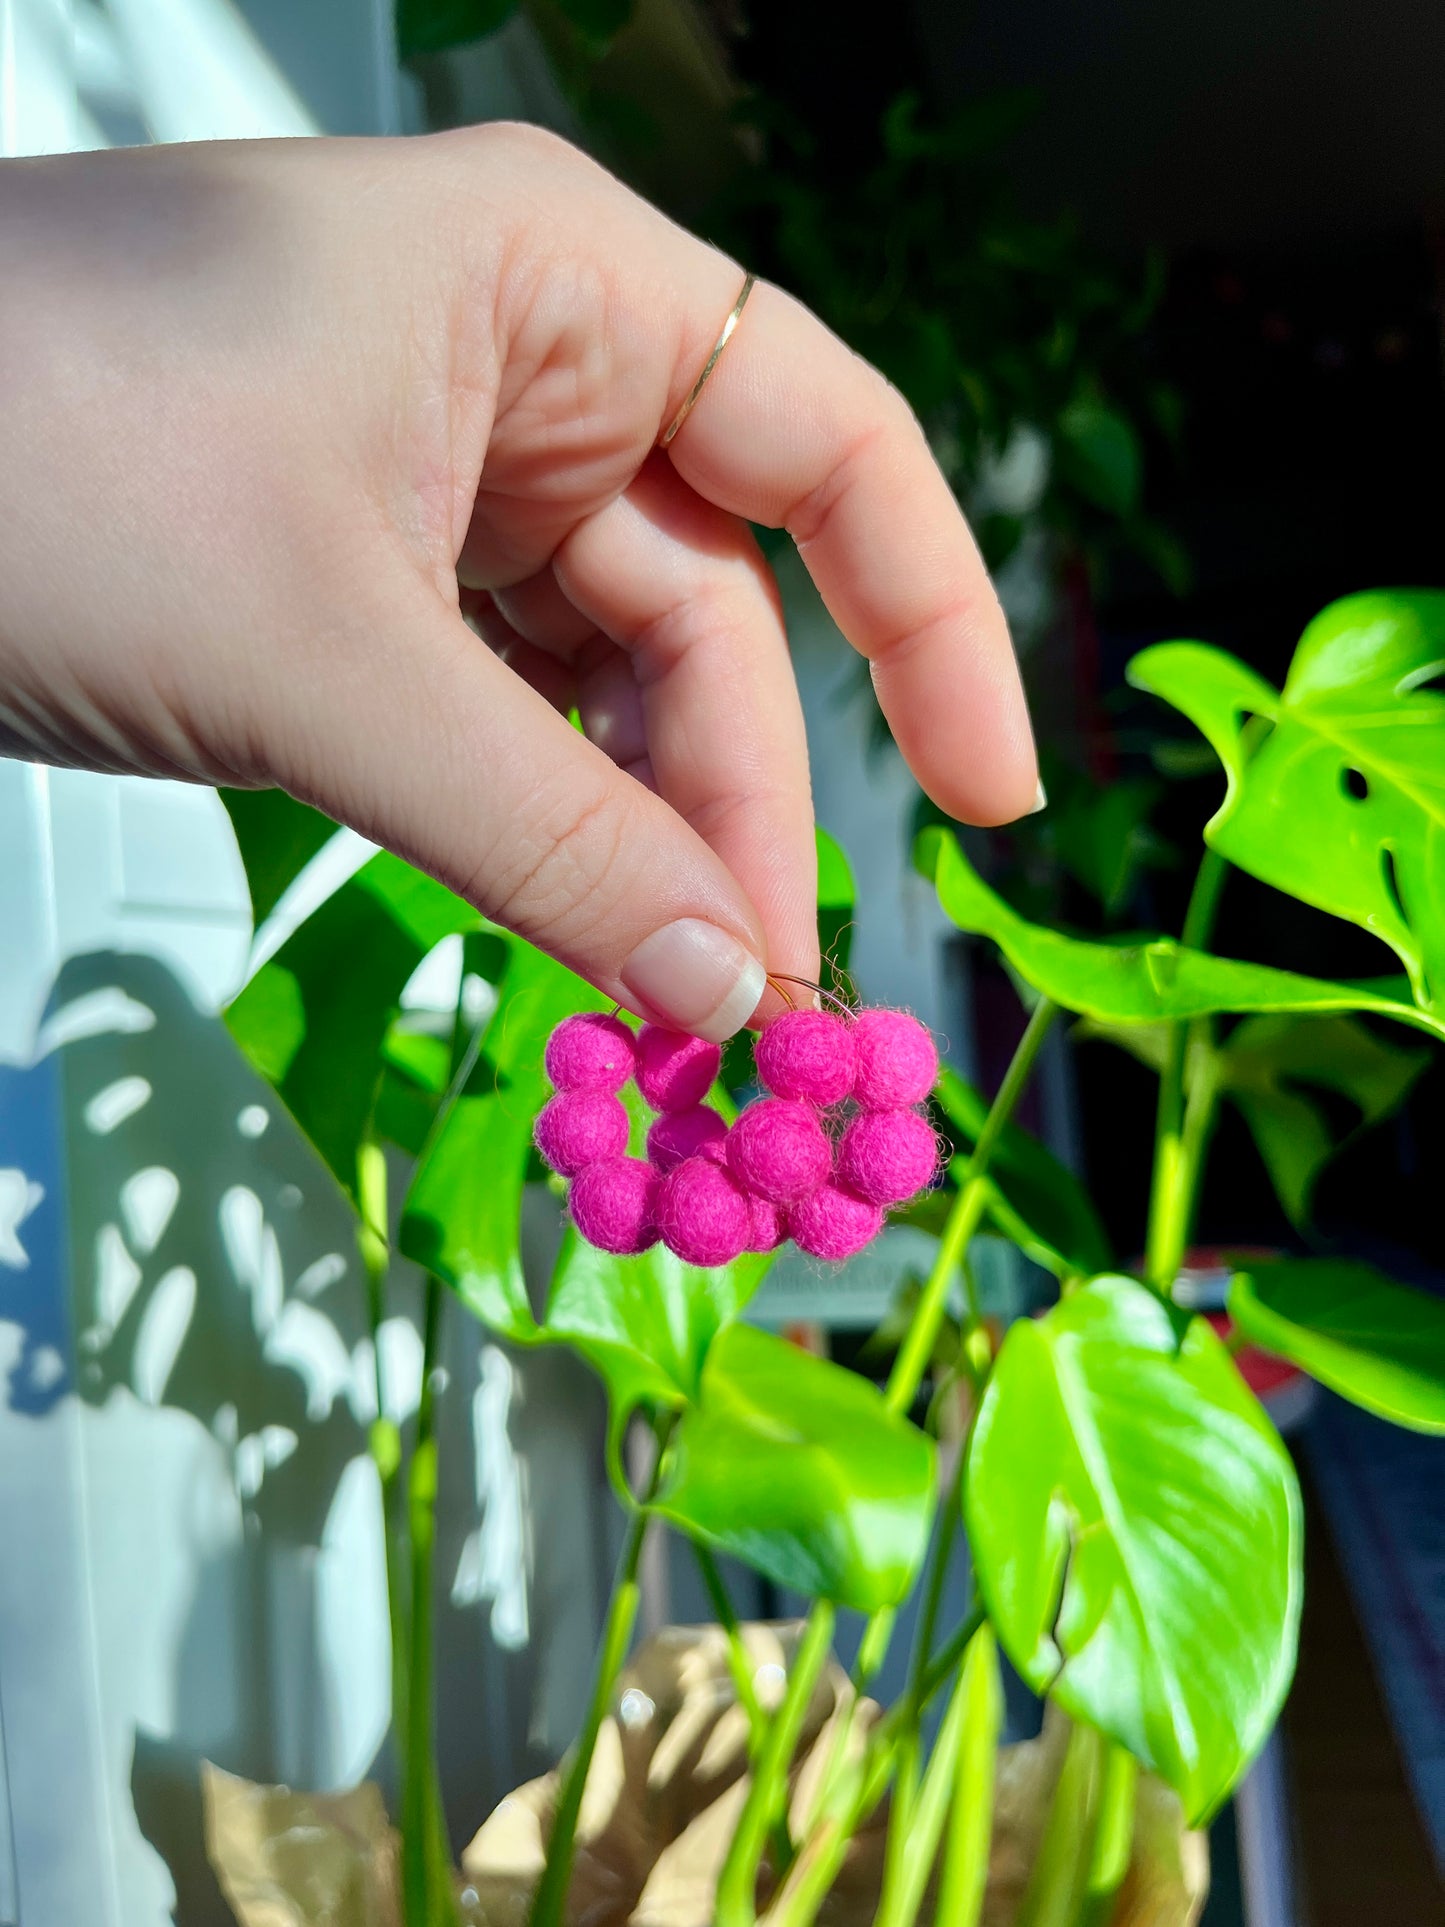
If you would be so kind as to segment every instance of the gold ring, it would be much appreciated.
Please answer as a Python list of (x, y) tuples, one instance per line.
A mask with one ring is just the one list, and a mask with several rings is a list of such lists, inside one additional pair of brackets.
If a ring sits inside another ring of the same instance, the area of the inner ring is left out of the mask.
[(755, 283), (756, 276), (749, 272), (745, 278), (739, 294), (699, 375), (662, 437), (659, 446), (665, 448), (671, 443), (695, 405), (735, 330)]

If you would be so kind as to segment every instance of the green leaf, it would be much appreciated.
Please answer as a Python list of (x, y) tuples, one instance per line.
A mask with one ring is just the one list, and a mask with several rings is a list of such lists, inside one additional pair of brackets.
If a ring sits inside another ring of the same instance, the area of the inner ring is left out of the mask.
[[(772, 1255), (749, 1254), (727, 1267), (704, 1269), (685, 1265), (660, 1245), (638, 1258), (616, 1258), (595, 1249), (569, 1230), (557, 1265), (547, 1305), (546, 1336), (566, 1342), (596, 1366), (625, 1417), (640, 1395), (671, 1406), (697, 1397), (708, 1350), (719, 1331), (737, 1316), (758, 1288)], [(632, 1377), (647, 1384), (643, 1393), (628, 1390)]]
[(402, 990), (423, 959), (444, 936), (479, 926), (479, 915), (442, 886), (388, 853), (380, 853), (329, 897), (258, 971), (224, 1013), (228, 1027), (255, 1066), (267, 1077), (348, 1194), (355, 1194), (357, 1150), (370, 1127), (382, 1070), (382, 1045), (398, 1012)]
[(1219, 1012), (1355, 1010), (1383, 1015), (1445, 1037), (1445, 1018), (1419, 1009), (1391, 985), (1361, 985), (1321, 980), (1192, 950), (1164, 937), (1114, 943), (1089, 942), (1025, 921), (982, 882), (949, 832), (932, 828), (922, 831), (914, 850), (918, 869), (933, 878), (942, 908), (959, 927), (992, 938), (1022, 977), (1061, 1006), (1110, 1023), (1153, 1023)]
[[(1313, 1189), (1326, 1164), (1360, 1132), (1378, 1123), (1397, 1109), (1428, 1061), (1427, 1053), (1386, 1042), (1350, 1016), (1273, 1014), (1244, 1019), (1213, 1054), (1212, 1072), (1220, 1092), (1235, 1104), (1248, 1125), (1286, 1214), (1299, 1227), (1308, 1223)], [(1163, 1069), (1168, 1047), (1167, 1026), (1100, 1023), (1084, 1019), (1074, 1034), (1111, 1041), (1156, 1071)], [(1319, 1099), (1324, 1092), (1346, 1099), (1358, 1114), (1352, 1127), (1341, 1132)], [(1204, 1066), (1201, 1049), (1194, 1047), (1186, 1063), (1186, 1089), (1191, 1089)]]
[(1402, 1427), (1431, 1434), (1445, 1434), (1445, 1302), (1426, 1293), (1400, 1285), (1368, 1264), (1328, 1260), (1292, 1260), (1250, 1265), (1232, 1279), (1227, 1309), (1239, 1330), (1259, 1347), (1298, 1366), (1350, 1401)]
[[(1372, 931), (1397, 952), (1409, 972), (1418, 1002), (1445, 1010), (1445, 694), (1432, 685), (1445, 673), (1445, 592), (1359, 594), (1333, 604), (1308, 625), (1280, 693), (1225, 653), (1192, 643), (1161, 644), (1144, 651), (1130, 664), (1130, 681), (1172, 703), (1192, 719), (1219, 753), (1229, 778), (1225, 803), (1205, 830), (1210, 845), (1253, 876)], [(1266, 718), (1273, 726), (1256, 749), (1244, 717)]]
[[(1111, 1260), (1107, 1238), (1090, 1198), (1078, 1179), (1039, 1141), (1016, 1124), (1009, 1123), (997, 1143), (989, 1169), (990, 1215), (998, 1229), (1034, 1260), (1059, 1276), (1090, 1275), (1106, 1268)], [(966, 1150), (974, 1147), (990, 1106), (980, 1092), (948, 1067), (943, 1068), (935, 1097)], [(954, 1180), (961, 1181), (966, 1159), (954, 1159)]]
[(674, 1438), (675, 1468), (656, 1506), (660, 1513), (709, 1545), (741, 1557), (781, 1585), (865, 1612), (896, 1605), (908, 1594), (925, 1552), (934, 1508), (934, 1446), (915, 1426), (889, 1412), (879, 1391), (864, 1379), (749, 1326), (734, 1324), (715, 1339), (703, 1369), (699, 1401), (685, 1413)]
[(405, 60), (421, 55), (437, 53), (488, 36), (505, 24), (517, 11), (520, 0), (396, 0), (396, 27), (399, 56)]
[(1210, 1814), (1227, 1795), (1272, 1726), (1292, 1673), (1301, 1589), (1301, 1508), (1293, 1467), (1278, 1436), (1207, 1323), (1195, 1318), (1180, 1332), (1177, 1315), (1134, 1280), (1106, 1276), (1073, 1293), (1043, 1318), (1011, 1328), (981, 1403), (966, 1467), (965, 1514), (981, 1593), (1008, 1656), (1029, 1684), (1127, 1748), (1176, 1788), (1193, 1822)]
[[(1313, 1189), (1324, 1167), (1348, 1141), (1397, 1110), (1428, 1061), (1428, 1053), (1385, 1042), (1349, 1016), (1298, 1017), (1274, 1015), (1249, 1018), (1237, 1026), (1218, 1055), (1223, 1090), (1244, 1116), (1287, 1215), (1298, 1226), (1309, 1221)], [(1359, 1115), (1353, 1128), (1340, 1134), (1315, 1094), (1323, 1092), (1347, 1099)]]
[(402, 1252), (442, 1279), (487, 1326), (522, 1343), (538, 1336), (527, 1292), (520, 1246), (522, 1192), (530, 1162), (533, 1120), (549, 1093), (543, 1062), (546, 1040), (557, 1023), (574, 1011), (610, 1008), (599, 993), (539, 951), (519, 940), (511, 945), (495, 1011), (484, 1037), (486, 1056), (464, 1092), (455, 1099), (417, 1168), (405, 1201), (399, 1237)]
[(818, 919), (820, 947), (825, 966), (830, 959), (839, 971), (846, 971), (849, 958), (856, 900), (856, 888), (850, 865), (842, 846), (825, 830), (816, 829), (818, 865)]
[(1115, 515), (1128, 516), (1138, 507), (1142, 478), (1142, 455), (1137, 435), (1131, 423), (1120, 413), (1097, 401), (1080, 400), (1063, 411), (1058, 422), (1058, 458), (1060, 471), (1091, 503)]
[(261, 927), (288, 886), (338, 830), (338, 826), (320, 812), (275, 789), (254, 791), (223, 788), (217, 792), (230, 818), (242, 858), (251, 899), (254, 927)]

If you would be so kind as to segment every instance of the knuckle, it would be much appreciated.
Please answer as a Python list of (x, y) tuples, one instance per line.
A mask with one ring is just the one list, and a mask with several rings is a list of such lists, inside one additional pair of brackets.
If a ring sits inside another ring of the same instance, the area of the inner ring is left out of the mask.
[(524, 825), (500, 870), (489, 860), (479, 873), (472, 898), (499, 921), (532, 940), (546, 942), (575, 941), (603, 916), (617, 895), (629, 842), (631, 810), (610, 786), (599, 783), (579, 795), (574, 774), (539, 788), (514, 819)]

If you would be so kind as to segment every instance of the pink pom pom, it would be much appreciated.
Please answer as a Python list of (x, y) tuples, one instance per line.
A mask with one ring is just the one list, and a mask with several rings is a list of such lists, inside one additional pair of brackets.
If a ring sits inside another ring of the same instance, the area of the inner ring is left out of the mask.
[(791, 1203), (813, 1191), (828, 1178), (832, 1162), (832, 1146), (812, 1107), (794, 1100), (769, 1097), (744, 1109), (727, 1136), (728, 1168), (749, 1193), (783, 1204)]
[(644, 1098), (655, 1110), (671, 1112), (685, 1110), (700, 1104), (719, 1074), (721, 1055), (719, 1046), (688, 1034), (650, 1024), (644, 1026), (637, 1038), (637, 1083)]
[(626, 1148), (629, 1132), (628, 1116), (621, 1102), (614, 1096), (599, 1093), (565, 1092), (553, 1097), (539, 1113), (533, 1131), (538, 1150), (553, 1170), (566, 1177), (573, 1177), (593, 1163), (620, 1155)]
[(730, 1263), (746, 1249), (751, 1229), (747, 1199), (725, 1169), (704, 1157), (693, 1157), (679, 1164), (659, 1182), (655, 1208), (656, 1220), (665, 1246), (686, 1263), (709, 1268)]
[(783, 1208), (762, 1197), (750, 1196), (748, 1202), (750, 1227), (747, 1248), (749, 1252), (762, 1253), (776, 1250), (788, 1237), (787, 1217)]
[(811, 1256), (835, 1262), (854, 1256), (871, 1242), (882, 1228), (882, 1213), (879, 1207), (835, 1185), (827, 1184), (793, 1207), (789, 1215), (789, 1232), (798, 1247)]
[(614, 1094), (634, 1075), (636, 1056), (632, 1032), (615, 1017), (586, 1012), (566, 1018), (553, 1032), (546, 1047), (544, 1063), (549, 1079), (558, 1091)]
[(913, 1110), (883, 1112), (861, 1112), (849, 1122), (839, 1145), (837, 1164), (839, 1180), (863, 1198), (881, 1207), (901, 1203), (922, 1190), (934, 1175), (938, 1161), (938, 1145), (934, 1131), (924, 1116)]
[(864, 1009), (853, 1021), (856, 1064), (852, 1095), (867, 1110), (898, 1110), (921, 1101), (931, 1090), (939, 1072), (935, 1043), (925, 1026), (906, 1012), (886, 1009)]
[(825, 1107), (840, 1103), (851, 1091), (855, 1066), (854, 1038), (848, 1025), (838, 1016), (818, 1010), (795, 1010), (778, 1017), (763, 1029), (754, 1048), (759, 1081), (777, 1097), (801, 1100)]
[(688, 1157), (703, 1156), (718, 1164), (724, 1161), (727, 1126), (722, 1118), (712, 1107), (701, 1105), (688, 1110), (661, 1113), (651, 1125), (647, 1138), (648, 1156), (658, 1172), (665, 1173)]
[(653, 1209), (658, 1181), (656, 1173), (643, 1160), (619, 1155), (590, 1165), (579, 1174), (571, 1188), (568, 1202), (571, 1215), (581, 1236), (594, 1247), (614, 1255), (627, 1256), (640, 1254), (656, 1243), (658, 1235)]

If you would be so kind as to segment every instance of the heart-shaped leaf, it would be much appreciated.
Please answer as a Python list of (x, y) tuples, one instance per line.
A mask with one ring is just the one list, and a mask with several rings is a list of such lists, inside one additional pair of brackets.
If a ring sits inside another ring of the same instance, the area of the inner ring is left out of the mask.
[[(1144, 651), (1130, 664), (1130, 681), (1166, 699), (1192, 719), (1220, 755), (1230, 780), (1225, 803), (1205, 831), (1211, 846), (1243, 869), (1284, 891), (1373, 931), (1402, 957), (1419, 1003), (1445, 1009), (1445, 696), (1434, 686), (1445, 673), (1445, 592), (1365, 593), (1334, 603), (1308, 626), (1297, 648), (1282, 693), (1226, 654), (1195, 643), (1162, 644)], [(1246, 734), (1248, 716), (1263, 717), (1273, 726), (1257, 748)]]
[(781, 1585), (865, 1611), (897, 1605), (913, 1583), (927, 1544), (934, 1507), (934, 1446), (914, 1425), (890, 1412), (877, 1388), (858, 1376), (750, 1326), (732, 1324), (720, 1333), (706, 1356), (697, 1403), (686, 1411), (674, 1437), (674, 1470), (655, 1508), (693, 1536), (744, 1559)]
[(1368, 1264), (1330, 1260), (1295, 1260), (1250, 1265), (1231, 1280), (1228, 1307), (1237, 1328), (1256, 1345), (1297, 1365), (1347, 1399), (1405, 1428), (1433, 1434), (1445, 1433), (1445, 1302), (1424, 1292), (1398, 1284)]
[(258, 930), (274, 909), (288, 886), (339, 830), (339, 826), (324, 814), (276, 789), (254, 791), (225, 789), (217, 791), (231, 821), (246, 874), (254, 925)]
[(1206, 1816), (1226, 1797), (1273, 1723), (1292, 1673), (1301, 1587), (1301, 1509), (1293, 1466), (1274, 1429), (1206, 1322), (1186, 1324), (1135, 1280), (1104, 1276), (1067, 1297), (1043, 1318), (1011, 1327), (980, 1406), (966, 1466), (965, 1513), (980, 1589), (1005, 1650), (1029, 1685), (1127, 1747), (1178, 1790), (1191, 1821)]
[(978, 877), (951, 833), (933, 827), (922, 832), (914, 850), (918, 869), (933, 878), (942, 908), (960, 928), (991, 937), (1023, 978), (1063, 1007), (1113, 1023), (1160, 1022), (1222, 1012), (1358, 1010), (1383, 1015), (1445, 1037), (1445, 1018), (1417, 1007), (1391, 985), (1358, 985), (1318, 979), (1196, 951), (1164, 938), (1114, 943), (1089, 942), (1031, 923), (1019, 916)]

